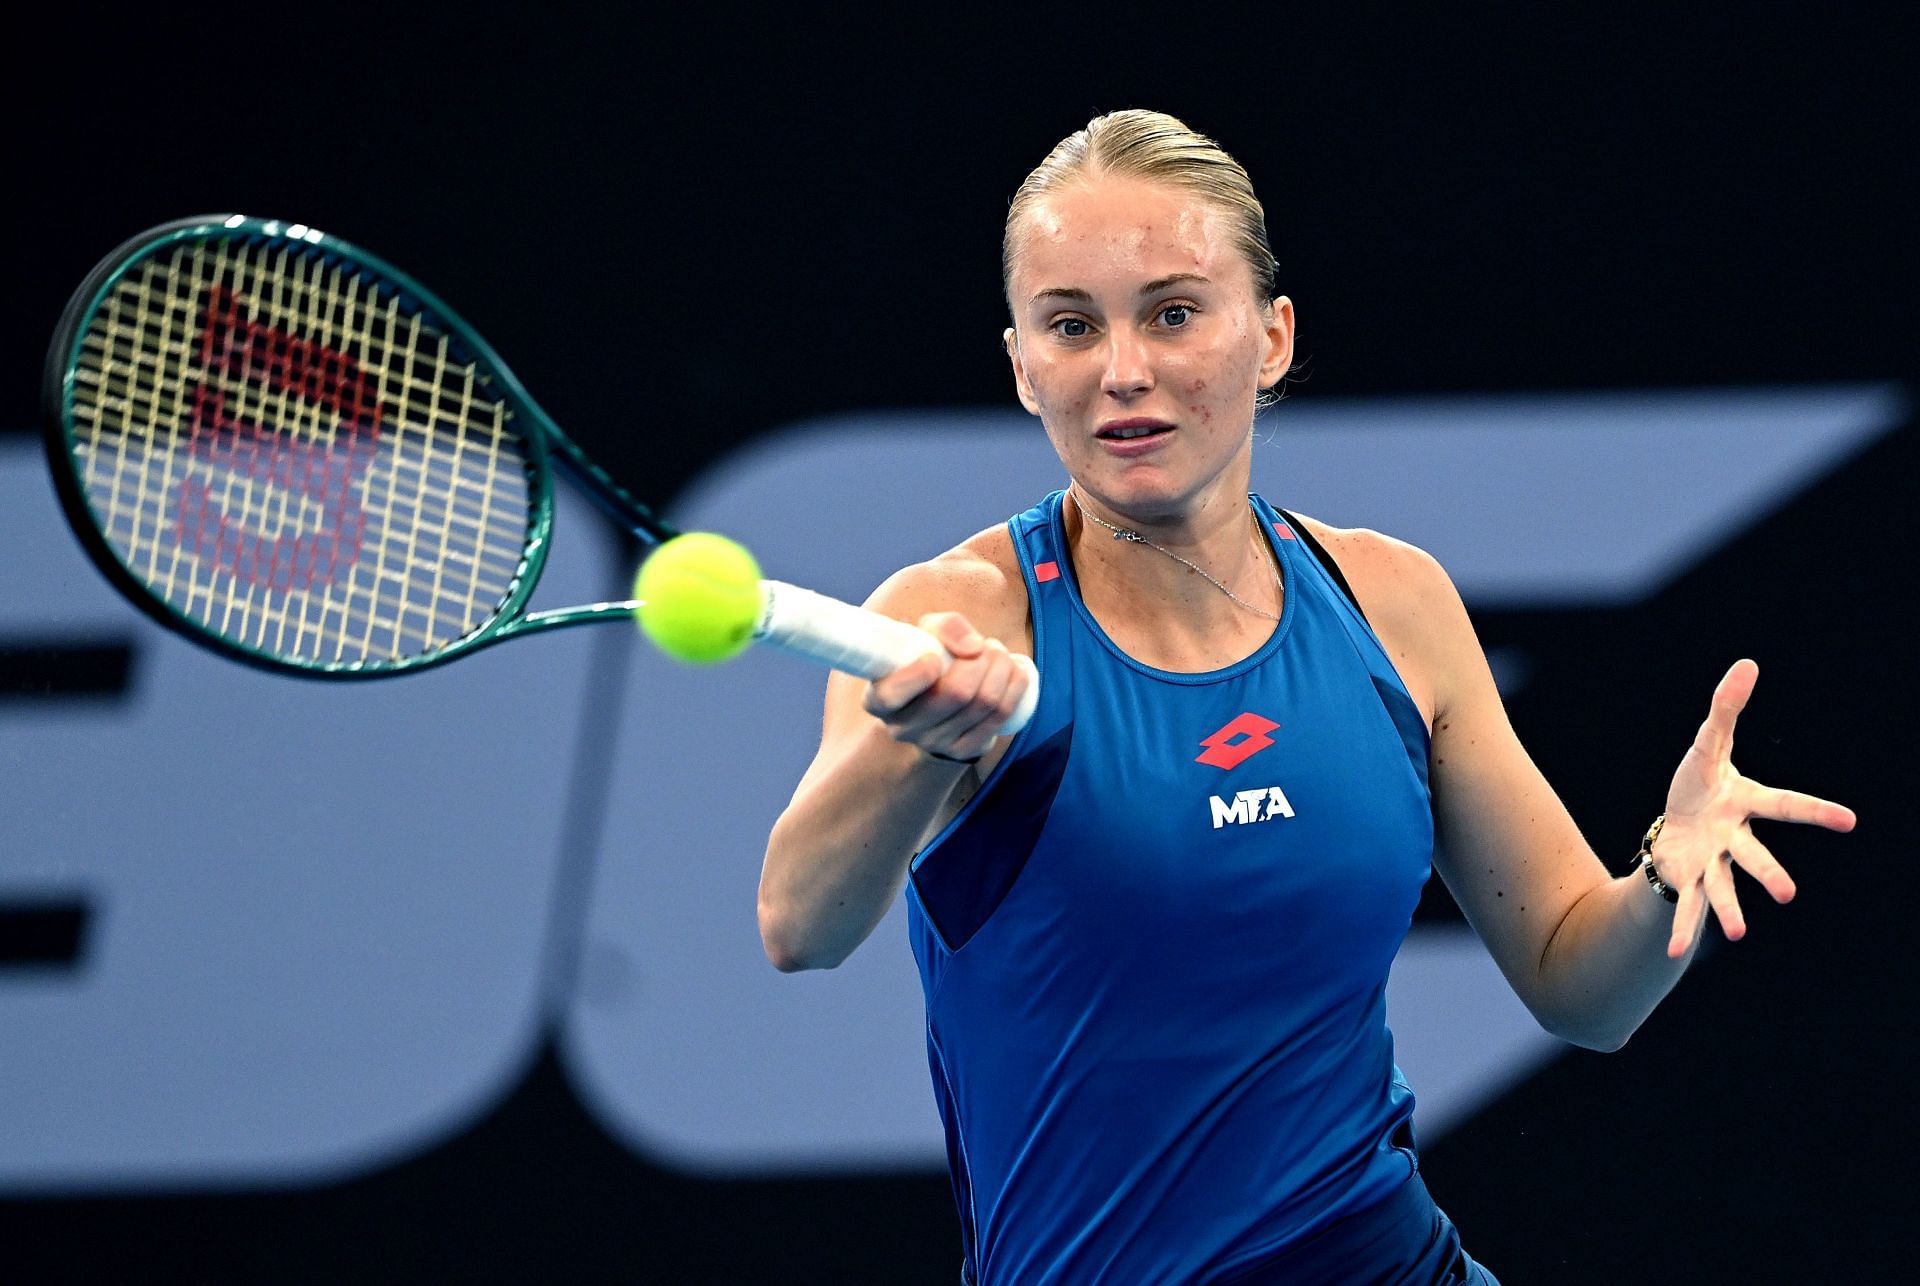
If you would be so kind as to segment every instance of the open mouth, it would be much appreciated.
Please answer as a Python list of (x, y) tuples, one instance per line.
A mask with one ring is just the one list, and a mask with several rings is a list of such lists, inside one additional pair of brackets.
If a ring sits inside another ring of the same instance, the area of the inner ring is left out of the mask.
[(1141, 422), (1113, 425), (1102, 429), (1095, 435), (1100, 439), (1110, 441), (1123, 441), (1165, 434), (1172, 431), (1173, 426), (1162, 423)]

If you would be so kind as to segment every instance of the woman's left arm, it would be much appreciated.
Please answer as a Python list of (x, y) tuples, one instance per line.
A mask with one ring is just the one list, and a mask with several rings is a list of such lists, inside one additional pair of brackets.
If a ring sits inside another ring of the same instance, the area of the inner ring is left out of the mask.
[(1402, 612), (1397, 621), (1432, 676), (1435, 708), (1430, 769), (1441, 876), (1519, 996), (1549, 1033), (1601, 1051), (1620, 1048), (1672, 987), (1689, 962), (1710, 909), (1730, 940), (1746, 932), (1731, 868), (1743, 867), (1780, 903), (1794, 897), (1794, 882), (1747, 826), (1754, 816), (1849, 831), (1856, 824), (1853, 811), (1829, 801), (1761, 785), (1739, 774), (1731, 762), (1734, 724), (1753, 691), (1759, 668), (1752, 660), (1736, 661), (1713, 693), (1711, 708), (1673, 778), (1651, 859), (1661, 880), (1680, 893), (1677, 906), (1665, 901), (1637, 867), (1615, 878), (1595, 854), (1514, 733), (1459, 594), (1437, 560), (1405, 544), (1397, 550)]

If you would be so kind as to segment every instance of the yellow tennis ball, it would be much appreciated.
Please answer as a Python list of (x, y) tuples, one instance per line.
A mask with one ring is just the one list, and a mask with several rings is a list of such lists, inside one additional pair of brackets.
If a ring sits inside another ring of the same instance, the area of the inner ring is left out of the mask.
[(633, 597), (642, 604), (633, 612), (641, 628), (663, 652), (686, 663), (711, 664), (733, 658), (750, 644), (763, 607), (760, 569), (751, 554), (741, 544), (714, 533), (695, 532), (678, 536), (661, 545), (642, 564), (636, 577)]

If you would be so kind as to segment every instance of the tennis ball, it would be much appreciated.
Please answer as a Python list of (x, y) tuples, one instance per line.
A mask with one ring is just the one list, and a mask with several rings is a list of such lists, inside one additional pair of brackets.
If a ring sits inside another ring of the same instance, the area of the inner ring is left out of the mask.
[(750, 644), (763, 607), (760, 570), (752, 555), (742, 545), (715, 533), (695, 532), (678, 536), (661, 545), (642, 563), (635, 580), (633, 597), (642, 604), (633, 612), (640, 627), (662, 651), (679, 660), (695, 664), (711, 664), (733, 658)]

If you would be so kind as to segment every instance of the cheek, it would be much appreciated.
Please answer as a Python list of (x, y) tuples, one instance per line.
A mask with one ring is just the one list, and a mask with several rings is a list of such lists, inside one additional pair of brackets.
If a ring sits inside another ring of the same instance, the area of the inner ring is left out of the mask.
[(1188, 411), (1203, 423), (1212, 423), (1216, 415), (1250, 406), (1255, 398), (1261, 354), (1257, 338), (1243, 326), (1236, 329), (1228, 343), (1210, 351), (1205, 361), (1179, 372), (1178, 387)]
[(1046, 418), (1049, 422), (1067, 426), (1083, 425), (1093, 413), (1093, 399), (1076, 394), (1059, 399), (1046, 405)]
[(1188, 383), (1185, 390), (1188, 410), (1204, 424), (1210, 424), (1213, 419), (1213, 408), (1207, 397), (1210, 380), (1204, 377), (1198, 377)]
[(1030, 364), (1027, 369), (1028, 387), (1046, 415), (1051, 417), (1070, 416), (1086, 410), (1093, 402), (1098, 387), (1089, 387), (1084, 379), (1074, 379), (1072, 370), (1041, 364)]

